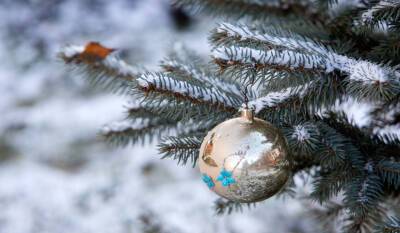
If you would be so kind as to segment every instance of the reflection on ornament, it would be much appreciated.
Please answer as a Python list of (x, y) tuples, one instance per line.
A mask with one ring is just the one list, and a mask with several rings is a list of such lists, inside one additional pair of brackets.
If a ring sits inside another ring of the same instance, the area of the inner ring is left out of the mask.
[(217, 165), (213, 159), (210, 156), (212, 152), (213, 146), (213, 142), (214, 134), (212, 134), (210, 138), (205, 147), (203, 155), (201, 157), (204, 162), (209, 165), (215, 167), (217, 167)]
[(277, 193), (286, 183), (290, 176), (290, 167), (291, 161), (287, 152), (285, 139), (279, 130), (267, 122), (258, 118), (254, 118), (250, 109), (243, 109), (241, 117), (228, 120), (218, 125), (208, 133), (204, 140), (200, 149), (201, 158), (199, 163), (200, 171), (208, 177), (206, 182), (203, 174), (203, 179), (210, 188), (209, 182), (212, 181), (212, 190), (218, 194), (230, 200), (238, 202), (254, 202), (263, 200)]

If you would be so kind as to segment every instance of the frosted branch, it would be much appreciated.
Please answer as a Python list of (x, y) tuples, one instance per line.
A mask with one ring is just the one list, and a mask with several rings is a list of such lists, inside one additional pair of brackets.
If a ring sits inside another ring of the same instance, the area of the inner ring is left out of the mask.
[(150, 92), (157, 92), (161, 94), (165, 94), (180, 99), (187, 100), (193, 103), (212, 105), (224, 110), (231, 111), (236, 111), (237, 106), (240, 104), (240, 100), (230, 97), (221, 91), (217, 89), (197, 86), (184, 81), (174, 79), (166, 75), (158, 73), (144, 73), (137, 79), (138, 83), (138, 88), (145, 93)]
[(70, 46), (66, 46), (60, 50), (61, 55), (67, 59), (72, 59), (72, 58), (77, 56), (83, 52), (85, 48), (84, 46), (74, 45), (68, 45)]
[(380, 83), (384, 83), (388, 81), (389, 71), (388, 69), (385, 69), (375, 64), (369, 62), (363, 61), (361, 61), (356, 63), (350, 67), (350, 72), (349, 79), (356, 81), (362, 81), (366, 83), (374, 83), (378, 82)]
[(308, 55), (297, 52), (286, 50), (281, 51), (272, 49), (266, 51), (255, 49), (243, 47), (235, 47), (224, 47), (216, 48), (213, 52), (214, 58), (232, 62), (233, 64), (237, 62), (245, 64), (252, 64), (256, 63), (262, 66), (274, 66), (283, 68), (286, 67), (293, 70), (298, 69), (310, 69), (325, 70), (328, 72), (332, 71), (332, 65), (324, 58), (320, 56), (316, 55)]
[(377, 4), (376, 4), (372, 7), (361, 14), (361, 21), (364, 23), (368, 23), (381, 21), (383, 19), (387, 20), (394, 16), (388, 14), (384, 17), (379, 19), (376, 19), (376, 14), (380, 12), (379, 11), (389, 10), (390, 8), (394, 8), (399, 6), (399, 5), (398, 1), (386, 0), (382, 0)]
[(87, 49), (91, 43), (85, 46), (87, 47), (73, 45), (64, 47), (58, 54), (61, 59), (63, 59), (66, 64), (77, 69), (77, 73), (85, 73), (85, 75), (90, 82), (96, 84), (100, 83), (104, 87), (109, 87), (114, 90), (120, 90), (124, 91), (129, 88), (129, 83), (135, 80), (137, 73), (134, 68), (118, 57), (115, 53), (113, 49), (98, 46), (105, 51), (98, 52), (97, 50), (91, 51)]
[(256, 99), (249, 102), (249, 106), (253, 106), (255, 110), (256, 114), (257, 113), (266, 108), (274, 107), (284, 102), (292, 97), (297, 96), (296, 94), (293, 94), (293, 90), (289, 88), (279, 92), (272, 92), (268, 94), (267, 95)]
[(249, 40), (254, 42), (266, 44), (269, 47), (280, 48), (284, 48), (295, 51), (312, 52), (327, 55), (330, 51), (321, 44), (319, 44), (311, 40), (292, 34), (288, 37), (273, 35), (277, 32), (262, 33), (256, 30), (251, 29), (243, 25), (236, 25), (225, 23), (218, 26), (215, 31), (220, 34), (233, 40), (238, 41), (242, 41)]
[[(213, 50), (213, 55), (216, 60), (221, 60), (230, 65), (240, 64), (245, 65), (249, 65), (253, 64), (259, 67), (267, 67), (294, 70), (319, 70), (323, 72), (329, 73), (335, 70), (348, 74), (350, 81), (362, 82), (367, 85), (376, 83), (383, 84), (390, 81), (398, 85), (400, 76), (399, 72), (395, 71), (390, 67), (382, 66), (366, 61), (353, 59), (327, 50), (318, 49), (312, 46), (305, 47), (298, 45), (291, 48), (302, 48), (306, 53), (289, 50), (277, 50), (273, 49), (267, 50), (262, 50), (245, 47), (234, 46), (224, 47), (219, 47)], [(315, 51), (321, 52), (325, 51), (326, 53), (321, 55)]]

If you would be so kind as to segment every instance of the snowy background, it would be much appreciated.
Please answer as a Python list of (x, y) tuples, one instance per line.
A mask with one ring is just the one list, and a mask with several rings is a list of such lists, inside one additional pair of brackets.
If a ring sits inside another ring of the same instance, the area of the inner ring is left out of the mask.
[(179, 166), (172, 160), (161, 160), (154, 145), (140, 145), (123, 148), (110, 147), (96, 137), (103, 124), (121, 119), (126, 101), (123, 97), (101, 92), (87, 85), (82, 79), (68, 72), (56, 57), (57, 51), (66, 44), (83, 44), (91, 40), (100, 41), (107, 46), (121, 49), (121, 55), (132, 64), (153, 69), (174, 45), (178, 41), (206, 56), (209, 50), (207, 43), (208, 32), (216, 22), (203, 16), (191, 17), (189, 21), (183, 20), (182, 15), (172, 11), (167, 1), (159, 0), (136, 1), (132, 0), (2, 0), (0, 4), (0, 220), (0, 233), (61, 233), (65, 232), (86, 233), (93, 232), (106, 233), (157, 232), (192, 233), (202, 232), (291, 233), (314, 232), (314, 227), (301, 204), (293, 199), (270, 199), (258, 205), (254, 209), (230, 215), (216, 216), (212, 207), (213, 201), (217, 198), (201, 181), (197, 169)]

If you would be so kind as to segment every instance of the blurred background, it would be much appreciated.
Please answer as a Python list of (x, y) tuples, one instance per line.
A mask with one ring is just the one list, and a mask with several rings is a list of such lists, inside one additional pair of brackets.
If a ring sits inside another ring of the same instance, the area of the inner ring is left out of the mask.
[(126, 97), (105, 93), (91, 87), (80, 77), (66, 70), (61, 61), (56, 58), (57, 51), (66, 44), (84, 44), (89, 41), (100, 41), (106, 46), (119, 49), (122, 57), (132, 64), (154, 70), (159, 62), (174, 46), (184, 45), (207, 57), (210, 49), (207, 43), (208, 32), (218, 21), (201, 15), (194, 16), (182, 10), (173, 8), (167, 0), (1, 0), (0, 9), (0, 233), (61, 233), (65, 232), (88, 233), (126, 233), (137, 232), (158, 233), (171, 232), (175, 233), (244, 232), (248, 233), (315, 232), (315, 225), (298, 200), (273, 198), (259, 204), (253, 209), (229, 215), (216, 216), (212, 205), (217, 196), (208, 190), (201, 180), (196, 168), (177, 166), (174, 160), (160, 160), (155, 144), (116, 148), (108, 145), (96, 136), (103, 125), (122, 118)]

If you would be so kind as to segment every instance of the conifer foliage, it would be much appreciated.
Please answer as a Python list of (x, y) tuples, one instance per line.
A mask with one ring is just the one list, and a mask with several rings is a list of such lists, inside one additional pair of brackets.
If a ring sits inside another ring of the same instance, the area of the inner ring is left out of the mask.
[[(190, 51), (180, 49), (161, 62), (160, 70), (155, 72), (141, 72), (119, 58), (116, 52), (97, 43), (91, 43), (85, 46), (66, 46), (59, 55), (67, 64), (86, 76), (89, 81), (111, 90), (131, 97), (132, 101), (127, 105), (126, 118), (123, 122), (113, 123), (103, 129), (102, 134), (106, 140), (122, 145), (160, 139), (159, 148), (164, 157), (176, 159), (178, 163), (195, 165), (201, 141), (207, 132), (217, 124), (236, 115), (244, 101), (243, 88), (254, 82), (249, 94), (250, 102), (258, 117), (268, 120), (283, 131), (295, 160), (293, 168), (294, 175), (301, 173), (311, 177), (313, 189), (309, 196), (327, 210), (319, 212), (326, 220), (337, 218), (342, 220), (340, 228), (341, 232), (400, 232), (399, 210), (400, 184), (400, 2), (395, 0), (300, 0), (178, 0), (176, 4), (190, 10), (224, 17), (224, 22), (219, 24), (211, 33), (209, 40), (213, 47), (210, 60), (204, 60)], [(238, 204), (218, 199), (217, 208), (220, 213), (239, 209)]]

